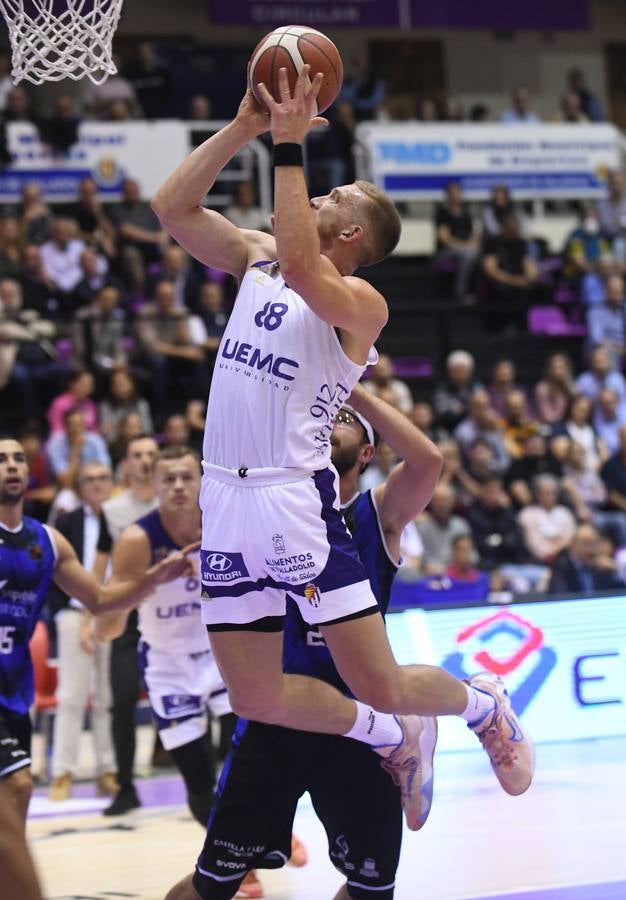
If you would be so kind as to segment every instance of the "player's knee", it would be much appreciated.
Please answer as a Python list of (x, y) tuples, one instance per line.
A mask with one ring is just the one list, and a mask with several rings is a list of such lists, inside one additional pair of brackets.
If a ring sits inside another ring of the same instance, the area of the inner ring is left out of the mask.
[(15, 805), (20, 812), (25, 815), (29, 804), (32, 792), (32, 780), (29, 768), (25, 767), (8, 776), (6, 780), (6, 786)]

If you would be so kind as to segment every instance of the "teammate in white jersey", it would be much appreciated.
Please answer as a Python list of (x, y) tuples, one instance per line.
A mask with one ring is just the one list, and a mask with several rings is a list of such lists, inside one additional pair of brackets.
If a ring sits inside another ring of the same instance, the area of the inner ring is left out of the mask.
[[(208, 407), (204, 452), (202, 553), (203, 617), (235, 711), (246, 718), (298, 729), (345, 735), (370, 744), (390, 757), (402, 786), (405, 804), (424, 807), (421, 758), (434, 752), (434, 728), (418, 716), (460, 715), (476, 730), (489, 753), (495, 772), (507, 793), (521, 793), (530, 785), (534, 762), (532, 744), (511, 709), (502, 682), (487, 675), (467, 686), (439, 668), (396, 665), (378, 607), (339, 509), (336, 473), (330, 466), (329, 437), (335, 415), (371, 358), (371, 348), (388, 318), (385, 299), (353, 271), (388, 256), (400, 236), (399, 216), (388, 198), (374, 186), (361, 181), (334, 189), (328, 196), (309, 199), (303, 173), (301, 144), (312, 126), (324, 122), (314, 115), (322, 75), (311, 78), (305, 66), (291, 95), (285, 70), (280, 70), (280, 103), (262, 89), (269, 113), (265, 113), (248, 90), (234, 120), (194, 151), (159, 189), (152, 206), (170, 234), (201, 262), (233, 274), (240, 282), (239, 296), (219, 349)], [(275, 237), (239, 229), (216, 212), (203, 208), (204, 198), (222, 167), (249, 141), (269, 129), (275, 145)], [(319, 680), (282, 673), (281, 656), (286, 590), (297, 599), (305, 621), (320, 626), (341, 676), (361, 702), (352, 701)]]

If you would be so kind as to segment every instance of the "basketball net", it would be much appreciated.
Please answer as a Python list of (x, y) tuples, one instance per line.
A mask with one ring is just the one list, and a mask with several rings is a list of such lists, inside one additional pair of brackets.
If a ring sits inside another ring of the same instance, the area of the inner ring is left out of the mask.
[(76, 80), (86, 77), (96, 84), (100, 84), (117, 70), (112, 58), (112, 39), (120, 17), (123, 0), (0, 0), (0, 9), (7, 23), (12, 51), (12, 73), (14, 85), (24, 80), (37, 84), (69, 78)]

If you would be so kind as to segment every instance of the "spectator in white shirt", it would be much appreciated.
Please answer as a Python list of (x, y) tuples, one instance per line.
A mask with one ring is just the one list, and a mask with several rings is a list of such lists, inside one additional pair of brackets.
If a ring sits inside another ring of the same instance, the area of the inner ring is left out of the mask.
[(510, 109), (503, 111), (500, 117), (500, 122), (508, 124), (535, 124), (540, 121), (539, 116), (530, 109), (530, 91), (524, 86), (519, 86), (513, 91), (511, 96), (512, 106)]
[(543, 564), (550, 564), (561, 552), (569, 547), (576, 531), (576, 521), (571, 511), (559, 503), (559, 481), (551, 475), (541, 475), (536, 478), (534, 485), (535, 503), (523, 508), (518, 517), (522, 529), (526, 547), (536, 561)]
[(66, 294), (70, 294), (77, 286), (83, 277), (83, 271), (81, 265), (81, 257), (86, 247), (85, 242), (75, 236), (77, 232), (74, 222), (70, 219), (58, 218), (53, 221), (51, 228), (51, 239), (42, 244), (40, 250), (44, 269), (47, 275), (58, 289)]

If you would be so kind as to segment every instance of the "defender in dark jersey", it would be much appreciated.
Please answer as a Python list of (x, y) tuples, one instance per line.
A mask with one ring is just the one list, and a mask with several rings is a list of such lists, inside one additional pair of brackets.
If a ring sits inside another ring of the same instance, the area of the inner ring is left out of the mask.
[(28, 467), (23, 449), (17, 441), (3, 438), (0, 442), (0, 775), (25, 822), (31, 791), (31, 781), (29, 772), (31, 729), (29, 711), (34, 695), (34, 679), (29, 643), (52, 580), (66, 593), (77, 598), (94, 614), (106, 609), (124, 609), (151, 593), (156, 586), (193, 570), (187, 554), (198, 547), (189, 547), (172, 555), (133, 578), (103, 588), (81, 565), (72, 546), (60, 532), (23, 515), (23, 499), (28, 483)]
[[(233, 741), (233, 748), (224, 769), (195, 874), (180, 882), (167, 896), (167, 900), (196, 897), (206, 900), (230, 900), (235, 894), (248, 868), (280, 868), (289, 856), (291, 831), (299, 797), (307, 790), (328, 837), (330, 861), (347, 879), (335, 900), (391, 900), (401, 844), (402, 814), (400, 791), (382, 767), (380, 758), (366, 745), (337, 736), (307, 733), (240, 719)], [(406, 525), (427, 505), (440, 473), (441, 458), (437, 448), (400, 413), (358, 386), (351, 396), (352, 406), (339, 411), (332, 434), (333, 462), (340, 475), (342, 508), (382, 613), (386, 613), (392, 583), (400, 560), (400, 537)], [(315, 676), (348, 692), (319, 631), (304, 622), (295, 603), (289, 603), (285, 630), (284, 671)], [(357, 492), (358, 477), (375, 453), (372, 425), (404, 460), (385, 483), (362, 495)]]

